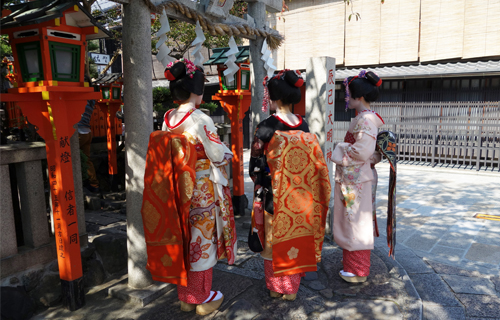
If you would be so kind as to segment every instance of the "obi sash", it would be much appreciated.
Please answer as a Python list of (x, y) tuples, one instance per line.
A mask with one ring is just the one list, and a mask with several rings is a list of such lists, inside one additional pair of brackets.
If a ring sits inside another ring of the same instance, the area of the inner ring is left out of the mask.
[(322, 151), (315, 135), (297, 130), (290, 131), (276, 131), (269, 143), (266, 155), (272, 178), (274, 216), (273, 220), (272, 255), (274, 275), (279, 276), (289, 275), (317, 270), (317, 263), (321, 261), (321, 253), (324, 237), (326, 218), (331, 192), (328, 169)]
[(391, 168), (389, 180), (388, 199), (387, 224), (387, 242), (389, 249), (389, 256), (395, 258), (394, 254), (394, 250), (396, 243), (396, 180), (397, 166), (396, 137), (391, 131), (380, 131), (377, 136), (377, 142), (376, 147), (388, 160)]
[(153, 280), (187, 286), (187, 271), (190, 270), (189, 259), (190, 228), (189, 221), (189, 213), (196, 175), (195, 171), (196, 153), (194, 146), (182, 135), (161, 131), (155, 131), (150, 136), (147, 155), (144, 182), (143, 200), (141, 212), (143, 221), (148, 258), (146, 268), (151, 272)]

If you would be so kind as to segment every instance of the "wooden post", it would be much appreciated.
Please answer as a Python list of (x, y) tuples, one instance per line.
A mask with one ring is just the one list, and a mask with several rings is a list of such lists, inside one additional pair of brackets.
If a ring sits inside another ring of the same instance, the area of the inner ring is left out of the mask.
[[(53, 208), (56, 246), (63, 300), (64, 305), (71, 311), (81, 308), (85, 303), (80, 246), (72, 166), (72, 157), (70, 139), (75, 130), (73, 126), (79, 121), (88, 99), (96, 98), (96, 94), (92, 92), (70, 92), (56, 87), (56, 91), (31, 92), (7, 94), (2, 95), (3, 101), (16, 101), (21, 108), (24, 114), (28, 116), (30, 122), (39, 128), (38, 133), (45, 139), (49, 172), (49, 178)], [(88, 90), (90, 88), (77, 88), (81, 91)]]
[(107, 139), (108, 161), (108, 172), (110, 176), (110, 183), (112, 191), (116, 191), (116, 187), (117, 181), (116, 176), (118, 172), (117, 165), (116, 142), (116, 125), (115, 127), (116, 112), (120, 109), (121, 102), (96, 102), (102, 112), (106, 115), (106, 133)]
[(244, 117), (244, 113), (247, 112), (251, 102), (251, 97), (249, 94), (243, 95), (228, 95), (219, 94), (212, 96), (212, 99), (221, 101), (221, 105), (228, 114), (231, 120), (231, 144), (233, 155), (232, 163), (233, 173), (233, 202), (234, 214), (244, 216), (248, 201), (244, 192), (244, 175), (243, 144), (243, 126), (242, 121)]

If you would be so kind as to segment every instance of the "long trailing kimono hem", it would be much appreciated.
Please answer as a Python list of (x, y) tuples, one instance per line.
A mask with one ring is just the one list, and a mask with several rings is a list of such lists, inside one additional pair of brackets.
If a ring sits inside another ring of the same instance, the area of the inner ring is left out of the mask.
[(321, 261), (321, 253), (324, 237), (326, 218), (331, 191), (328, 169), (322, 152), (315, 135), (297, 130), (276, 131), (270, 141), (266, 155), (272, 178), (272, 184), (274, 215), (272, 219), (272, 253), (274, 276), (290, 275), (317, 270), (317, 263)]
[(184, 136), (157, 131), (150, 134), (144, 180), (145, 184), (143, 195), (142, 214), (148, 258), (146, 268), (151, 272), (153, 280), (187, 286), (187, 273), (190, 268), (189, 249), (189, 243), (191, 235), (189, 223), (189, 213), (195, 178), (195, 172), (196, 152), (193, 145), (189, 143)]

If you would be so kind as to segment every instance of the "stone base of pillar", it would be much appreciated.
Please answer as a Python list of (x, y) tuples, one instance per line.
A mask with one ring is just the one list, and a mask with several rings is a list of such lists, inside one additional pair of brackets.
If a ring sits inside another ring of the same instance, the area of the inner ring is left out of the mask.
[(84, 284), (83, 277), (78, 278), (78, 279), (70, 281), (62, 280), (61, 278), (61, 282), (62, 296), (63, 304), (68, 310), (73, 311), (77, 310), (81, 308), (85, 305), (85, 301)]
[(124, 280), (109, 288), (108, 289), (108, 295), (115, 298), (144, 307), (145, 306), (166, 293), (171, 290), (176, 288), (176, 285), (168, 283), (156, 282), (146, 288), (142, 289), (134, 289), (128, 286), (127, 279)]
[(245, 194), (240, 196), (233, 196), (232, 198), (234, 215), (236, 216), (240, 216), (240, 217), (245, 215), (245, 211), (248, 207), (248, 199)]

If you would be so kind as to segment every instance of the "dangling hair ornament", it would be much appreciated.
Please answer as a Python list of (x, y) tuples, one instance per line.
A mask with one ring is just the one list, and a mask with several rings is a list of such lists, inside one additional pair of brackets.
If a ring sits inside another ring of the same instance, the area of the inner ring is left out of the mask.
[(262, 112), (268, 112), (268, 107), (270, 103), (270, 99), (269, 95), (268, 84), (269, 77), (267, 76), (263, 79), (264, 93), (262, 105)]
[[(359, 74), (359, 75), (352, 77), (348, 77), (344, 79), (343, 83), (345, 87), (345, 102), (346, 102), (345, 106), (345, 110), (347, 113), (349, 103), (350, 95), (350, 93), (349, 86), (354, 79), (359, 78), (364, 78), (368, 80), (374, 85), (378, 88), (382, 83), (382, 79), (380, 79), (377, 74), (371, 71), (361, 70)], [(369, 79), (367, 76), (368, 73), (372, 73), (378, 77), (379, 79), (376, 83), (372, 83), (370, 80), (373, 80), (373, 76), (369, 77), (372, 79)]]

